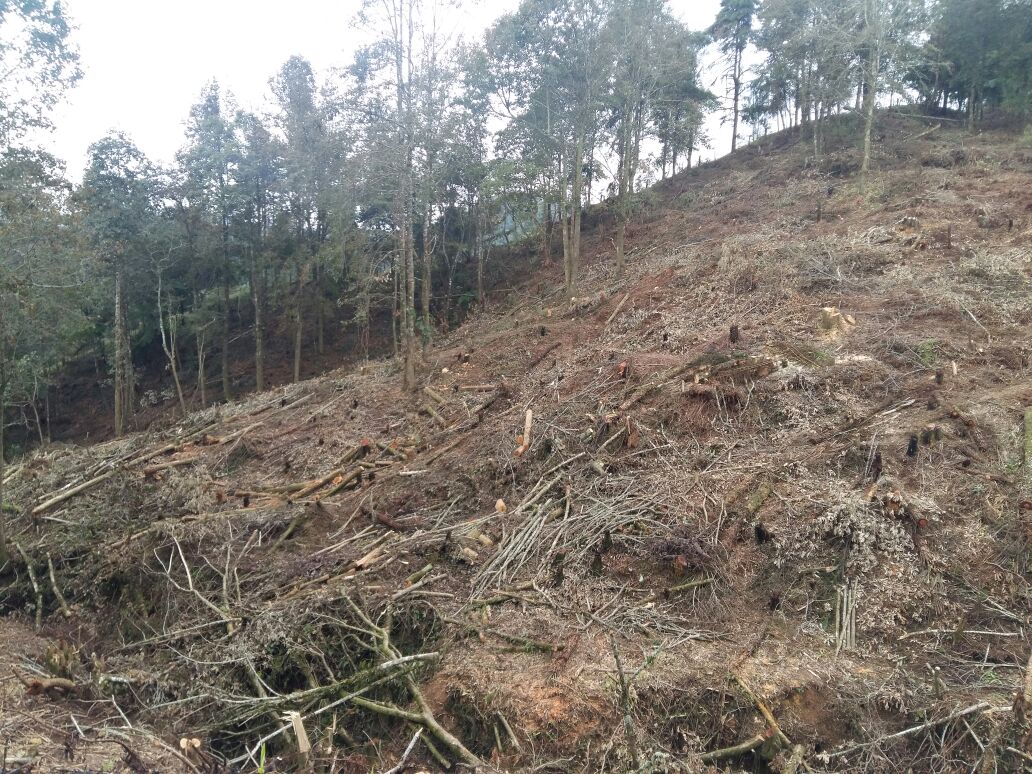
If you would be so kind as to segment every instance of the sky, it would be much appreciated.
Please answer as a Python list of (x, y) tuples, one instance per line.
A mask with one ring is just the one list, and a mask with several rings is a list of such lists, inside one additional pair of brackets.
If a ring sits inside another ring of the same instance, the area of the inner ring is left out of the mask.
[[(69, 177), (80, 180), (88, 146), (112, 129), (124, 131), (152, 160), (168, 164), (184, 142), (184, 123), (205, 84), (213, 78), (233, 93), (240, 107), (260, 111), (269, 99), (268, 80), (291, 55), (305, 56), (320, 73), (349, 63), (353, 52), (369, 39), (369, 32), (353, 23), (362, 0), (64, 0), (67, 12), (75, 26), (74, 39), (79, 48), (84, 76), (53, 115), (55, 128), (42, 142), (66, 164)], [(478, 38), (494, 19), (518, 6), (518, 0), (480, 0), (450, 14), (447, 24), (467, 38)], [(704, 29), (714, 20), (720, 0), (668, 0), (671, 10), (694, 29)], [(705, 158), (726, 151), (718, 118), (711, 118), (710, 134), (718, 141)], [(719, 90), (710, 74), (705, 85)]]

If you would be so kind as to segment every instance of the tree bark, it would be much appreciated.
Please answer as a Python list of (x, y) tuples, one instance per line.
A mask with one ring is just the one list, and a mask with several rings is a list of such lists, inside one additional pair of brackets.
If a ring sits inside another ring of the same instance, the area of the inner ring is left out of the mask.
[(128, 408), (126, 404), (128, 376), (125, 371), (127, 343), (124, 292), (124, 275), (120, 264), (116, 269), (115, 276), (115, 285), (114, 314), (115, 318), (114, 367), (114, 429), (116, 437), (123, 435), (126, 429)]
[(863, 155), (860, 173), (860, 195), (866, 197), (868, 177), (870, 167), (871, 145), (878, 82), (880, 21), (877, 17), (878, 11), (875, 0), (865, 0), (866, 25), (868, 32), (868, 46), (865, 73), (865, 91), (863, 101), (863, 107), (865, 122), (863, 142)]
[(484, 281), (484, 273), (486, 258), (487, 226), (488, 220), (486, 211), (488, 205), (482, 200), (477, 206), (476, 245), (477, 283), (477, 300), (481, 309), (486, 308), (486, 295)]
[(222, 322), (221, 373), (223, 395), (225, 402), (230, 402), (232, 398), (230, 383), (229, 352), (230, 330), (230, 294), (228, 270), (228, 264), (224, 269), (223, 275), (222, 292), (223, 297)]
[(584, 180), (583, 175), (584, 132), (582, 131), (577, 142), (575, 154), (575, 165), (573, 181), (571, 250), (571, 295), (576, 295), (580, 260), (582, 209), (582, 201)]
[(743, 49), (736, 47), (732, 78), (733, 84), (733, 130), (731, 148), (732, 153), (737, 147), (739, 116), (740, 111), (739, 106), (742, 82), (742, 61)]
[(300, 381), (301, 369), (302, 341), (303, 327), (303, 312), (302, 307), (304, 276), (304, 267), (299, 266), (294, 303), (294, 347), (293, 370), (293, 381), (296, 383)]
[(6, 527), (6, 514), (3, 509), (4, 495), (3, 479), (6, 473), (6, 458), (4, 446), (5, 403), (4, 398), (6, 391), (6, 384), (0, 384), (0, 568), (4, 567), (10, 558), (7, 550)]
[(421, 309), (423, 325), (422, 337), (424, 352), (428, 348), (431, 342), (432, 329), (430, 312), (432, 287), (432, 256), (430, 239), (431, 219), (431, 214), (429, 202), (424, 205), (423, 222), (423, 238), (421, 292)]
[[(407, 390), (415, 390), (415, 268), (413, 238), (412, 198), (413, 190), (412, 181), (411, 105), (410, 82), (406, 82), (405, 59), (411, 56), (411, 38), (413, 34), (412, 6), (410, 0), (400, 0), (396, 7), (396, 17), (391, 21), (394, 25), (395, 45), (396, 102), (399, 131), (399, 179), (397, 209), (399, 218), (401, 263), (403, 272), (402, 321), (403, 387)], [(406, 19), (406, 5), (409, 14)], [(406, 31), (409, 38), (406, 42)]]
[(251, 295), (254, 313), (255, 365), (256, 390), (260, 392), (264, 390), (264, 343), (262, 305), (262, 294), (260, 284), (260, 274), (256, 257), (252, 248), (251, 271)]
[(167, 333), (164, 318), (164, 314), (162, 306), (162, 286), (160, 270), (158, 276), (157, 301), (157, 309), (159, 325), (159, 330), (162, 346), (169, 363), (182, 415), (186, 416), (187, 410), (184, 395), (178, 371), (177, 363), (175, 337), (175, 324), (171, 316), (170, 309), (169, 327)]
[(325, 353), (325, 299), (323, 289), (323, 273), (316, 263), (315, 270), (315, 286), (316, 314), (317, 338), (317, 351), (320, 356)]

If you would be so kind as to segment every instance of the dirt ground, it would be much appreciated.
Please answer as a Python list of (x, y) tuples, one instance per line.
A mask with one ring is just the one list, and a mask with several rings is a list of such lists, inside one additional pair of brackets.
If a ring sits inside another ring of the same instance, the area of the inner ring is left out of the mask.
[[(1024, 411), (1032, 402), (1032, 143), (1002, 131), (973, 135), (886, 115), (867, 199), (858, 196), (856, 152), (845, 128), (817, 162), (806, 139), (778, 135), (646, 191), (629, 234), (626, 276), (612, 266), (612, 224), (602, 207), (588, 214), (585, 275), (574, 300), (563, 298), (558, 267), (528, 256), (524, 284), (434, 343), (425, 356), (418, 393), (402, 393), (396, 363), (376, 361), (194, 414), (166, 430), (86, 447), (50, 447), (25, 458), (5, 483), (20, 514), (9, 519), (18, 550), (0, 586), (2, 733), (14, 758), (33, 759), (33, 771), (198, 770), (423, 771), (443, 766), (516, 771), (1016, 771), (1032, 760), (1026, 715), (1032, 478), (1022, 452)], [(67, 691), (34, 691), (32, 681), (68, 680)]]

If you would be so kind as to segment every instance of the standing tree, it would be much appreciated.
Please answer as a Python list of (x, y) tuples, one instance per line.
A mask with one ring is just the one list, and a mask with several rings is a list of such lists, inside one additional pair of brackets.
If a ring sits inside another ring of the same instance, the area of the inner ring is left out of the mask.
[(133, 409), (133, 372), (131, 342), (129, 338), (127, 300), (127, 277), (141, 269), (141, 257), (145, 252), (144, 240), (150, 219), (154, 217), (153, 190), (153, 171), (147, 159), (127, 137), (116, 133), (108, 136), (90, 146), (88, 164), (78, 196), (84, 212), (84, 225), (100, 260), (108, 267), (113, 281), (113, 323), (114, 429), (116, 435), (121, 435), (127, 430)]
[(259, 392), (265, 388), (265, 315), (268, 293), (266, 273), (269, 232), (273, 223), (275, 200), (275, 188), (281, 175), (281, 148), (268, 129), (255, 114), (243, 113), (236, 118), (242, 145), (237, 176), (241, 190), (240, 195), (241, 242), (245, 244), (248, 257), (248, 274), (253, 312), (255, 375), (256, 388)]
[[(51, 222), (55, 175), (47, 170), (53, 166), (45, 157), (26, 158), (11, 147), (29, 131), (50, 127), (49, 113), (80, 75), (77, 52), (69, 40), (70, 28), (61, 3), (48, 0), (8, 0), (0, 4), (0, 145), (6, 149), (2, 163), (3, 183), (0, 188), (0, 293), (4, 295), (0, 302), (0, 370), (0, 483), (4, 477), (5, 453), (3, 441), (4, 407), (12, 381), (10, 364), (16, 361), (11, 345), (28, 343), (29, 337), (9, 332), (15, 330), (6, 323), (22, 305), (16, 302), (23, 297), (26, 251), (40, 242), (38, 236), (26, 238), (25, 229), (32, 225), (31, 233), (40, 234), (38, 227)], [(8, 562), (4, 524), (2, 490), (0, 486), (0, 568)], [(37, 200), (41, 195), (47, 206), (42, 208)], [(58, 233), (56, 227), (48, 239)]]
[(70, 41), (70, 27), (62, 3), (51, 0), (6, 0), (0, 3), (0, 146), (9, 146), (33, 129), (50, 128), (49, 113), (80, 76), (77, 51)]
[(327, 158), (327, 140), (324, 113), (318, 102), (314, 71), (307, 60), (296, 56), (290, 58), (270, 84), (279, 108), (277, 121), (285, 139), (283, 153), (283, 193), (290, 220), (291, 229), (287, 250), (292, 261), (294, 291), (292, 317), (294, 328), (293, 379), (299, 382), (301, 375), (306, 287), (313, 286), (317, 309), (318, 339), (322, 342), (322, 288), (318, 260), (320, 247), (327, 235), (324, 175)]
[(230, 324), (230, 292), (235, 279), (235, 269), (231, 247), (231, 222), (239, 205), (237, 188), (234, 176), (240, 153), (232, 112), (215, 81), (206, 86), (198, 103), (192, 107), (187, 125), (187, 145), (180, 154), (180, 162), (185, 172), (188, 199), (204, 214), (207, 238), (201, 243), (210, 246), (205, 251), (221, 289), (221, 375), (223, 398), (228, 402), (232, 397), (229, 362)]
[[(45, 435), (36, 408), (41, 383), (44, 390), (61, 363), (89, 334), (79, 301), (85, 272), (75, 223), (67, 209), (68, 184), (62, 179), (56, 160), (45, 154), (10, 149), (0, 157), (0, 450), (2, 450), (8, 408), (20, 403), (29, 407), (35, 416), (41, 443)], [(0, 507), (0, 569), (7, 561), (4, 515)], [(2, 504), (5, 455), (0, 452), (0, 500)]]
[(671, 149), (675, 167), (678, 148), (674, 127), (687, 130), (688, 137), (685, 141), (689, 164), (701, 113), (698, 105), (709, 96), (700, 87), (697, 80), (697, 45), (690, 31), (669, 14), (661, 0), (614, 0), (607, 23), (607, 43), (615, 64), (607, 99), (609, 125), (617, 164), (614, 183), (617, 210), (616, 261), (618, 272), (623, 274), (626, 227), (631, 215), (631, 201), (640, 163), (642, 142), (648, 132), (654, 131), (663, 144), (664, 153)]
[(717, 18), (710, 31), (718, 45), (727, 67), (725, 76), (731, 83), (732, 119), (732, 136), (731, 149), (733, 153), (737, 146), (741, 96), (743, 87), (744, 69), (743, 57), (751, 37), (753, 21), (756, 10), (756, 0), (722, 0)]

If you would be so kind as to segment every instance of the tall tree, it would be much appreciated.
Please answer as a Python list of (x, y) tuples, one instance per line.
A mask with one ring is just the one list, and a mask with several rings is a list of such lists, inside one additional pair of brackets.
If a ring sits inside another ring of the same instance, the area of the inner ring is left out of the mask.
[[(89, 267), (76, 237), (79, 231), (67, 207), (68, 184), (64, 181), (56, 161), (44, 153), (10, 149), (0, 156), (0, 450), (8, 420), (8, 409), (18, 404), (27, 405), (35, 417), (41, 443), (45, 435), (35, 405), (64, 360), (88, 337), (89, 327), (78, 299)], [(0, 569), (8, 561), (3, 508), (0, 507)], [(5, 455), (0, 451), (0, 502), (2, 503)]]
[(76, 82), (81, 74), (78, 64), (78, 53), (70, 39), (70, 26), (62, 3), (52, 0), (4, 0), (0, 5), (0, 116), (0, 146), (10, 146), (31, 130), (50, 127), (49, 114), (68, 88)]
[(617, 211), (616, 260), (618, 272), (623, 274), (626, 227), (631, 213), (631, 202), (639, 169), (642, 143), (648, 133), (655, 133), (667, 150), (677, 153), (676, 129), (687, 128), (689, 136), (685, 140), (689, 162), (701, 113), (698, 107), (709, 96), (698, 86), (697, 41), (687, 29), (670, 14), (661, 0), (615, 0), (611, 7), (606, 27), (606, 40), (614, 65), (607, 97), (608, 122), (616, 164), (614, 185)]
[[(294, 349), (293, 372), (295, 382), (301, 379), (305, 299), (309, 287), (314, 288), (317, 315), (321, 313), (321, 277), (318, 264), (319, 248), (326, 237), (328, 227), (324, 205), (324, 176), (327, 148), (324, 112), (319, 104), (314, 71), (307, 60), (296, 56), (288, 60), (270, 83), (279, 109), (276, 119), (284, 138), (282, 191), (290, 218), (289, 257), (292, 262), (294, 290), (293, 294), (292, 317), (294, 328)], [(317, 316), (317, 324), (321, 325), (322, 318)]]
[(731, 151), (737, 148), (741, 98), (744, 81), (744, 54), (750, 40), (757, 0), (721, 0), (718, 16), (711, 28), (711, 32), (727, 65), (726, 76), (731, 84), (732, 120), (732, 134)]
[(189, 196), (205, 215), (210, 235), (208, 254), (221, 290), (221, 340), (220, 353), (223, 400), (232, 400), (229, 357), (231, 318), (230, 294), (235, 280), (235, 265), (231, 242), (230, 224), (239, 205), (239, 195), (234, 176), (240, 153), (232, 108), (217, 82), (213, 81), (205, 87), (200, 99), (191, 109), (187, 127), (187, 144), (180, 154), (180, 162), (185, 170)]
[(273, 223), (277, 182), (281, 177), (281, 146), (259, 117), (250, 113), (241, 113), (236, 120), (242, 146), (237, 176), (240, 189), (240, 227), (243, 232), (240, 241), (246, 246), (250, 295), (253, 311), (254, 352), (256, 389), (261, 392), (265, 387), (265, 317), (268, 294), (266, 271), (269, 257), (268, 236)]
[(562, 225), (565, 291), (571, 297), (576, 294), (580, 260), (581, 225), (587, 182), (585, 173), (590, 163), (612, 71), (612, 61), (604, 33), (609, 4), (600, 0), (525, 0), (514, 14), (503, 16), (488, 33), (487, 49), (498, 104), (510, 120), (499, 140), (500, 147), (534, 161), (541, 178), (545, 211), (557, 205)]
[(154, 189), (153, 168), (140, 150), (123, 134), (114, 133), (91, 145), (88, 152), (88, 164), (77, 196), (83, 207), (86, 229), (99, 258), (108, 268), (113, 284), (113, 323), (114, 431), (117, 436), (127, 431), (133, 410), (133, 365), (128, 323), (127, 278), (140, 270), (145, 249), (143, 242), (149, 221), (154, 215), (154, 203), (152, 199)]

